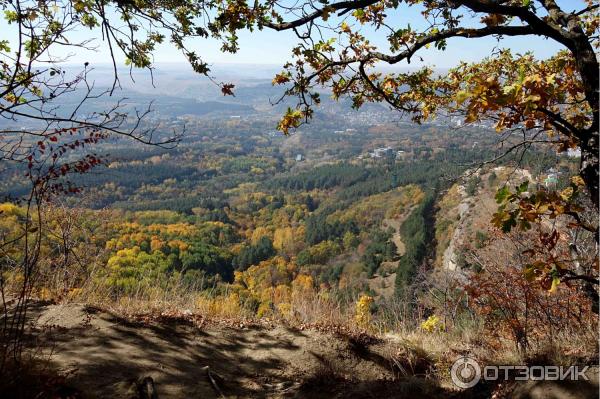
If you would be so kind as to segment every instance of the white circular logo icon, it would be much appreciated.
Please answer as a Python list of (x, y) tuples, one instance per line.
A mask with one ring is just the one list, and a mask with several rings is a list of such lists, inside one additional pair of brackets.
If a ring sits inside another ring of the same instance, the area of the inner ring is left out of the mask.
[(481, 380), (481, 369), (477, 361), (466, 356), (464, 356), (457, 359), (453, 364), (450, 371), (452, 380), (457, 387), (465, 389), (475, 386)]

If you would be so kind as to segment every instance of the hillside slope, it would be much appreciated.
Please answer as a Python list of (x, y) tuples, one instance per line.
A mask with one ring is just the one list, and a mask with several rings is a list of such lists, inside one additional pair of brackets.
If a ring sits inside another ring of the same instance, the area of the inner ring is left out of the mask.
[(435, 229), (435, 233), (437, 244), (435, 266), (450, 270), (454, 270), (461, 267), (460, 249), (466, 243), (475, 243), (475, 245), (481, 245), (480, 241), (484, 241), (489, 230), (492, 217), (498, 206), (495, 200), (495, 194), (500, 187), (507, 183), (512, 186), (516, 185), (525, 180), (533, 180), (529, 171), (521, 169), (514, 170), (504, 167), (497, 167), (492, 170), (484, 172), (478, 171), (472, 174), (466, 173), (461, 180), (452, 186), (440, 200)]

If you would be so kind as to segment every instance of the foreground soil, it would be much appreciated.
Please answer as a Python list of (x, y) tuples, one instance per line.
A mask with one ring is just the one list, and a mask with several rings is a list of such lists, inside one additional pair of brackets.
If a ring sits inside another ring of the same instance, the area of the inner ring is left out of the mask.
[[(309, 329), (300, 330), (282, 326), (271, 327), (265, 326), (226, 325), (182, 318), (149, 319), (133, 321), (96, 309), (74, 304), (61, 305), (37, 304), (31, 312), (34, 342), (40, 356), (47, 359), (52, 369), (66, 376), (54, 397), (103, 398), (140, 398), (141, 381), (151, 377), (157, 398), (436, 398), (491, 397), (491, 388), (480, 385), (476, 391), (462, 392), (442, 386), (431, 377), (430, 363), (411, 360), (410, 368), (396, 357), (399, 349), (394, 343), (346, 336)], [(550, 397), (579, 398), (590, 397), (589, 392), (597, 392), (597, 384), (584, 387), (579, 386), (562, 396)], [(521, 388), (523, 398), (533, 398), (531, 390)]]

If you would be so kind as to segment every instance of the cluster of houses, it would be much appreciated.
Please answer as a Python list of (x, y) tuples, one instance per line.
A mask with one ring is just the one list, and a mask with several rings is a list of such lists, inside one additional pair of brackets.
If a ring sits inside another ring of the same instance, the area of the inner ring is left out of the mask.
[(352, 128), (348, 128), (344, 130), (336, 130), (335, 129), (334, 134), (336, 134), (352, 133), (356, 132), (356, 129)]
[(392, 157), (394, 153), (392, 148), (390, 147), (382, 147), (372, 150), (374, 151), (368, 154), (373, 158), (390, 158)]
[[(368, 157), (378, 159), (388, 159), (393, 158), (398, 159), (402, 159), (406, 158), (407, 153), (402, 150), (395, 151), (392, 147), (379, 147), (381, 148), (376, 148), (371, 152), (367, 153)], [(365, 155), (361, 155), (357, 158), (361, 159), (365, 158)]]

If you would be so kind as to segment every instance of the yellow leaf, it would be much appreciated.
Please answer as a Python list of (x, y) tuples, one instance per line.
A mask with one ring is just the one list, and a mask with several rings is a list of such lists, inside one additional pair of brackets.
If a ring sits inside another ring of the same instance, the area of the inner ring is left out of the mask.
[(568, 201), (572, 196), (574, 191), (572, 187), (568, 187), (560, 192), (560, 195), (563, 200)]
[(547, 291), (551, 292), (554, 292), (559, 284), (560, 284), (560, 280), (558, 277), (554, 276), (552, 279), (552, 281), (550, 289)]
[(469, 96), (469, 94), (465, 91), (460, 91), (456, 93), (455, 98), (457, 105), (461, 105)]
[(272, 81), (272, 84), (275, 85), (283, 84), (289, 82), (290, 79), (289, 78), (286, 74), (282, 73), (283, 74), (276, 74)]
[(547, 212), (549, 208), (549, 204), (545, 203), (538, 206), (537, 212), (541, 214)]
[(578, 175), (571, 177), (571, 182), (576, 185), (576, 186), (581, 187), (585, 186), (585, 183), (582, 177)]

